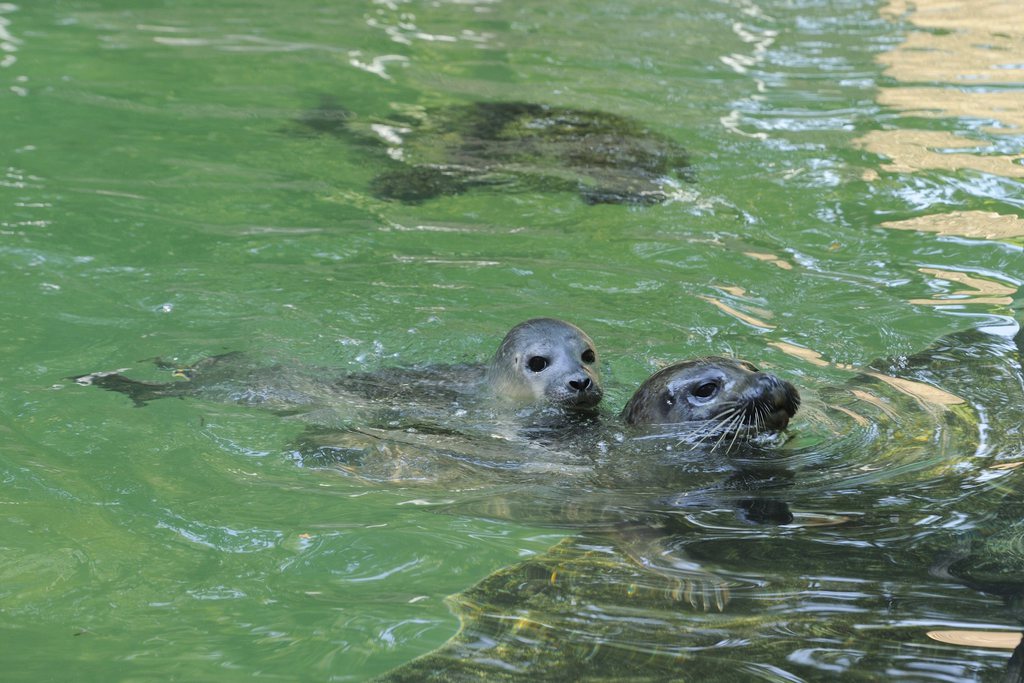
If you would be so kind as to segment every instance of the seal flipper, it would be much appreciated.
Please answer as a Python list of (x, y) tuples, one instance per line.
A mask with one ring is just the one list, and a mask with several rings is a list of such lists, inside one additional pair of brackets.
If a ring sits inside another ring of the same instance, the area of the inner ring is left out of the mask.
[(190, 393), (191, 387), (187, 382), (149, 383), (133, 380), (121, 374), (127, 368), (108, 372), (98, 372), (70, 378), (78, 384), (85, 386), (96, 386), (100, 388), (125, 394), (131, 398), (136, 407), (145, 406), (148, 401), (168, 397), (180, 397)]

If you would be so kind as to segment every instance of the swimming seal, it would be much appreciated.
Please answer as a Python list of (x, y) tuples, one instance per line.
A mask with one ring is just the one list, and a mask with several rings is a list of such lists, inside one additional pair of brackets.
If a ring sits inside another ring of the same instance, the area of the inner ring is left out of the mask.
[(687, 423), (699, 428), (700, 434), (709, 436), (744, 432), (754, 434), (785, 429), (800, 404), (799, 394), (793, 385), (769, 373), (763, 372), (749, 362), (714, 356), (674, 364), (655, 373), (637, 390), (623, 409), (622, 417), (627, 424), (633, 426), (662, 425)]
[(234, 352), (206, 358), (186, 369), (158, 361), (158, 367), (171, 370), (180, 381), (153, 383), (134, 380), (121, 374), (124, 370), (93, 373), (72, 378), (80, 385), (90, 385), (126, 394), (139, 406), (160, 398), (194, 396), (215, 401), (256, 405), (290, 415), (328, 405), (357, 407), (367, 402), (389, 410), (402, 405), (409, 413), (449, 414), (453, 405), (466, 406), (479, 404), (481, 399), (496, 399), (509, 404), (537, 403), (574, 410), (592, 410), (603, 398), (597, 370), (598, 357), (592, 340), (575, 325), (553, 318), (535, 318), (516, 325), (506, 335), (488, 364), (448, 365), (384, 368), (371, 372), (332, 374), (330, 370), (259, 365), (242, 353)]

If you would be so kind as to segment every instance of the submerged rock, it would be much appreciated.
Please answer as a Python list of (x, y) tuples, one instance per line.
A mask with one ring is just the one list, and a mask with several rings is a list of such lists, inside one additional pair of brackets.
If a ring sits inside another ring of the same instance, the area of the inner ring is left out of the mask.
[(369, 189), (377, 197), (413, 203), (487, 187), (510, 191), (576, 192), (588, 204), (615, 203), (655, 204), (679, 196), (683, 182), (693, 182), (688, 155), (679, 144), (632, 119), (601, 111), (573, 109), (525, 102), (478, 102), (425, 111), (387, 123), (360, 124), (352, 115), (329, 101), (320, 108), (307, 113), (300, 121), (314, 131), (348, 137), (373, 133), (386, 147), (393, 166), (375, 177)]

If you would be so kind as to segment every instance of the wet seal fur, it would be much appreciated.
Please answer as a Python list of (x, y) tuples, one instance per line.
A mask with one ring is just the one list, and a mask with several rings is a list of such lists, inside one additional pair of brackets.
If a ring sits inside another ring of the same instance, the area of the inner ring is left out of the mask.
[(761, 371), (749, 362), (716, 356), (678, 362), (655, 373), (635, 392), (622, 411), (622, 418), (629, 426), (685, 425), (692, 427), (695, 439), (780, 431), (786, 428), (800, 405), (799, 393), (793, 385), (772, 374)]

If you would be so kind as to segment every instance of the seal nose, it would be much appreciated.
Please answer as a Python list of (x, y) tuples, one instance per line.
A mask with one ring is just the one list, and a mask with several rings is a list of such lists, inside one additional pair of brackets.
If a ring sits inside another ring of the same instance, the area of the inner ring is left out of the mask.
[(570, 380), (568, 383), (570, 387), (576, 391), (581, 393), (586, 391), (591, 387), (592, 383), (589, 377), (585, 377), (578, 380)]
[(789, 419), (795, 415), (800, 404), (799, 394), (793, 385), (769, 373), (758, 373), (743, 394), (746, 405), (746, 413), (748, 417), (767, 421), (773, 429), (783, 429), (788, 425)]

